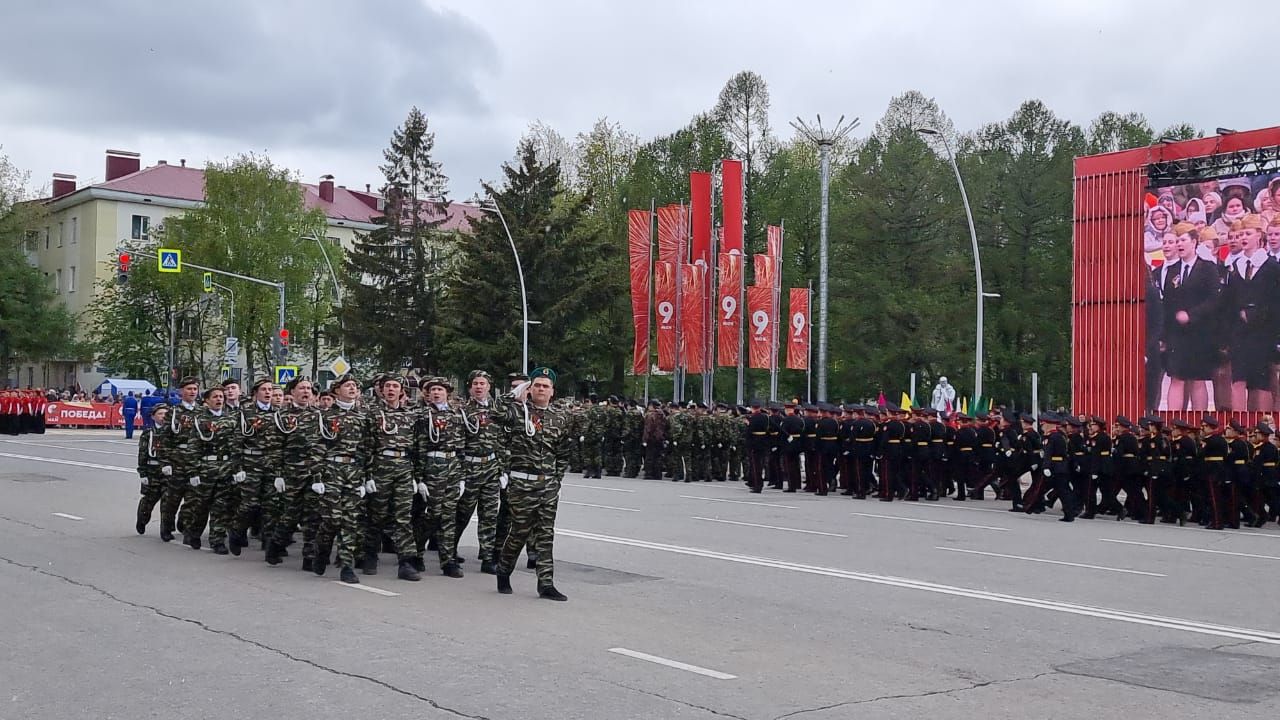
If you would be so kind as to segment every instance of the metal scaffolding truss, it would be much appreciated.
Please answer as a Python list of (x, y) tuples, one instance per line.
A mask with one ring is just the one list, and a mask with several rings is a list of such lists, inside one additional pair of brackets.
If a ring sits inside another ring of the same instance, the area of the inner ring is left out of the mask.
[(1184, 159), (1154, 162), (1148, 165), (1148, 177), (1152, 186), (1160, 187), (1235, 176), (1280, 172), (1280, 146), (1270, 146)]

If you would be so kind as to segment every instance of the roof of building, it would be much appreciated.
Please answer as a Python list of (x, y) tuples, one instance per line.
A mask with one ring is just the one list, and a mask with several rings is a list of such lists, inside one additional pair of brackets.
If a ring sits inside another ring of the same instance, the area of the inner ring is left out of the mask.
[[(162, 163), (151, 166), (106, 182), (80, 188), (66, 198), (91, 188), (192, 202), (204, 202), (204, 169)], [(332, 202), (322, 199), (318, 184), (302, 183), (305, 204), (308, 209), (320, 209), (331, 220), (373, 224), (382, 216), (381, 206), (382, 196), (378, 193), (355, 191), (339, 186), (334, 186)], [(439, 229), (467, 231), (472, 221), (484, 212), (475, 206), (464, 203), (451, 202), (448, 206), (445, 219)], [(435, 206), (424, 204), (423, 212), (428, 220), (436, 221)]]

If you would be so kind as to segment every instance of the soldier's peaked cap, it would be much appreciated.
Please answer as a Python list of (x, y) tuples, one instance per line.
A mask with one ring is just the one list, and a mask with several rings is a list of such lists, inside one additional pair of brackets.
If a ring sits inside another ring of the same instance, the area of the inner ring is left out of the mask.
[(1218, 428), (1220, 423), (1217, 418), (1211, 415), (1204, 415), (1201, 420), (1201, 424), (1213, 428)]

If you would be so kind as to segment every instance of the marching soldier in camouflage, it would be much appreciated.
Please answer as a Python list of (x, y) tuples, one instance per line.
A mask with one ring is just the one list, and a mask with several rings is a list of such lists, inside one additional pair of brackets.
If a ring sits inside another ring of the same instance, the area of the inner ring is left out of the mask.
[(644, 418), (643, 409), (638, 405), (627, 403), (624, 407), (623, 435), (622, 442), (624, 465), (624, 478), (638, 478), (640, 473), (644, 458), (644, 448), (642, 440), (644, 429)]
[(621, 401), (615, 396), (610, 396), (604, 407), (604, 413), (602, 433), (602, 461), (605, 474), (612, 477), (620, 476), (623, 470), (624, 456), (625, 411), (621, 408)]
[(604, 433), (609, 414), (605, 404), (598, 401), (594, 394), (589, 397), (590, 402), (586, 406), (585, 415), (580, 430), (579, 440), (581, 444), (583, 456), (583, 475), (587, 478), (600, 478), (603, 467), (603, 453)]
[(463, 426), (464, 449), (461, 459), (462, 479), (465, 488), (457, 504), (455, 543), (459, 542), (473, 512), (478, 512), (477, 537), (480, 551), (481, 573), (496, 574), (496, 535), (501, 492), (508, 482), (504, 469), (507, 465), (505, 434), (500, 426), (491, 419), (495, 407), (490, 394), (492, 385), (491, 376), (483, 370), (475, 370), (468, 377), (468, 397), (457, 412)]
[(385, 376), (381, 384), (381, 400), (375, 402), (366, 415), (366, 441), (369, 445), (366, 491), (372, 493), (369, 497), (367, 523), (365, 527), (362, 572), (367, 575), (376, 574), (382, 533), (390, 534), (398, 558), (398, 578), (416, 582), (421, 578), (414, 564), (421, 564), (421, 553), (416, 550), (411, 511), (416, 488), (412, 455), (415, 436), (416, 412), (407, 405), (403, 393), (404, 379), (399, 376)]
[(284, 549), (291, 540), (296, 526), (301, 522), (303, 530), (303, 570), (312, 570), (315, 554), (315, 540), (318, 523), (318, 500), (323, 486), (318, 473), (323, 458), (320, 440), (321, 419), (319, 410), (315, 405), (314, 386), (309, 379), (299, 377), (291, 381), (285, 389), (292, 402), (292, 407), (277, 413), (276, 424), (282, 434), (281, 455), (284, 473), (273, 482), (277, 491), (273, 497), (275, 504), (272, 538), (268, 545), (265, 558), (268, 564), (277, 565), (282, 561)]
[(668, 420), (668, 427), (666, 455), (669, 459), (669, 469), (672, 482), (687, 480), (687, 474), (692, 469), (687, 467), (687, 458), (690, 447), (691, 433), (691, 414), (685, 410), (673, 405)]
[(190, 485), (183, 508), (185, 543), (194, 549), (201, 548), (200, 538), (208, 522), (209, 542), (215, 554), (226, 555), (230, 553), (226, 543), (228, 529), (235, 521), (238, 492), (232, 485), (243, 482), (245, 475), (238, 469), (239, 457), (237, 420), (225, 409), (225, 393), (221, 387), (214, 387), (204, 391), (204, 410), (196, 419), (194, 445), (197, 449), (196, 473), (189, 476)]
[(511, 594), (510, 576), (521, 548), (528, 540), (531, 551), (537, 552), (536, 569), (539, 597), (562, 602), (568, 598), (555, 588), (553, 554), (554, 527), (560, 488), (571, 448), (566, 430), (567, 417), (564, 412), (550, 405), (554, 395), (555, 372), (545, 367), (535, 370), (528, 385), (521, 385), (513, 395), (512, 401), (503, 405), (504, 413), (494, 415), (507, 429), (509, 436), (510, 464), (508, 494), (511, 516), (511, 527), (500, 551), (497, 570), (497, 590), (504, 594)]
[(330, 560), (333, 543), (337, 542), (337, 560), (341, 581), (350, 584), (360, 583), (354, 571), (355, 562), (362, 550), (363, 521), (362, 502), (368, 489), (364, 473), (369, 445), (365, 440), (367, 424), (365, 415), (357, 406), (361, 388), (355, 376), (349, 373), (339, 378), (332, 388), (335, 403), (322, 413), (320, 432), (324, 459), (319, 500), (319, 524), (312, 570), (317, 575), (323, 575)]
[(166, 479), (161, 470), (167, 463), (164, 449), (161, 440), (162, 428), (165, 424), (169, 410), (168, 406), (161, 404), (152, 408), (150, 425), (145, 425), (139, 436), (137, 471), (141, 481), (140, 492), (141, 496), (137, 509), (136, 531), (140, 535), (144, 534), (152, 516), (153, 510), (160, 501), (165, 491)]
[(435, 377), (428, 380), (424, 388), (426, 396), (418, 415), (415, 442), (418, 499), (414, 500), (413, 525), (417, 553), (412, 562), (419, 573), (425, 570), (422, 552), (429, 539), (434, 540), (442, 573), (450, 578), (461, 578), (463, 574), (457, 561), (456, 544), (456, 516), (459, 497), (465, 489), (459, 466), (459, 457), (465, 449), (461, 419), (447, 401), (452, 388), (444, 378)]
[(274, 410), (271, 403), (274, 386), (269, 380), (261, 379), (252, 386), (250, 402), (240, 408), (237, 414), (241, 464), (240, 469), (246, 473), (245, 481), (237, 485), (239, 492), (239, 510), (234, 527), (229, 531), (228, 545), (231, 552), (238, 555), (240, 550), (248, 545), (248, 531), (256, 528), (265, 543), (271, 532), (272, 524), (266, 509), (275, 490), (274, 483), (280, 461), (280, 449), (283, 436), (276, 427)]
[(644, 479), (661, 479), (663, 473), (664, 461), (663, 454), (667, 431), (667, 419), (658, 400), (651, 400), (648, 411), (643, 415), (642, 438), (642, 445), (645, 453), (644, 462)]
[(180, 529), (178, 511), (190, 487), (189, 478), (197, 473), (197, 449), (195, 445), (195, 425), (201, 410), (195, 403), (199, 392), (199, 380), (194, 377), (185, 377), (179, 383), (180, 402), (170, 412), (163, 436), (163, 448), (168, 463), (160, 468), (167, 480), (161, 502), (161, 539), (167, 542), (172, 540), (175, 528)]
[(570, 436), (571, 448), (569, 472), (587, 474), (584, 465), (586, 456), (583, 444), (580, 439), (585, 433), (587, 408), (580, 404), (574, 404), (567, 411), (567, 420), (566, 431)]

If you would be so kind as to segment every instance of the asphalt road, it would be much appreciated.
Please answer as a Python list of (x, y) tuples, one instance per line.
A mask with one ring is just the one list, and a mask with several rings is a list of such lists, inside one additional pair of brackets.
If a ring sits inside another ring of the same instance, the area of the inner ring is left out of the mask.
[(43, 436), (0, 439), (0, 718), (492, 718), (532, 719), (715, 718), (1013, 718), (1252, 718), (1280, 712), (1280, 529), (1221, 532), (1107, 520), (1056, 522), (1058, 514), (1014, 515), (995, 502), (886, 503), (771, 491), (751, 496), (741, 484), (566, 478), (556, 533), (557, 583), (569, 603), (538, 600), (531, 572), (517, 572), (513, 597), (496, 594), (493, 576), (479, 574), (473, 525), (461, 542), (467, 576), (459, 581), (431, 573), (418, 583), (398, 582), (387, 568), (357, 589), (301, 571), (296, 551), (280, 568), (266, 566), (255, 546), (238, 559), (159, 542), (157, 521), (143, 537), (132, 529), (137, 492), (134, 445), (103, 431), (53, 431)]

